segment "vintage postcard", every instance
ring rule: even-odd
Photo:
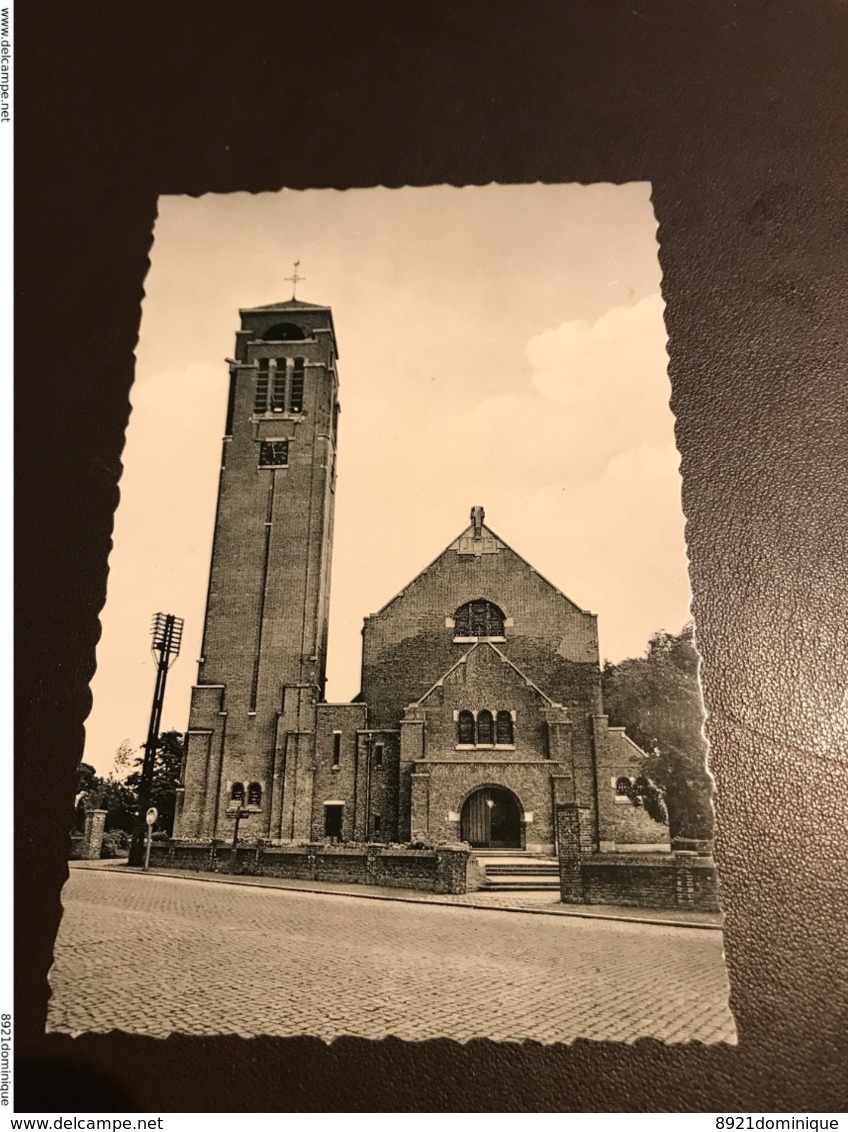
[[[49,1030],[72,1033],[116,1030],[165,1038],[169,1033],[563,1042],[577,1039],[736,1042],[724,962],[711,800],[669,385],[656,233],[648,183],[294,191],[160,199],[146,288],[103,628],[70,844],[72,861],[50,979]]]

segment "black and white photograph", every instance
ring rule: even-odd
[[[69,870],[50,978],[47,1030],[67,1034],[121,1032],[165,1039],[169,1034],[563,1043],[594,1041],[736,1044],[725,965],[713,800],[669,378],[657,225],[648,181],[617,184],[503,184],[160,196],[152,237],[91,708],[69,821]]]

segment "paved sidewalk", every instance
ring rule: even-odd
[[[521,913],[619,921],[665,926],[676,926],[720,930],[723,921],[720,913],[692,912],[673,909],[644,909],[625,906],[573,905],[562,904],[556,891],[481,891],[452,896],[388,887],[255,876],[233,876],[225,874],[156,867],[150,870],[150,875],[226,884],[410,903],[421,903]],[[143,874],[143,870],[129,867],[124,860],[113,860],[69,862],[71,868],[121,870],[129,874]]]

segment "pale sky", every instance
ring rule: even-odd
[[[185,729],[201,639],[228,379],[239,309],[291,298],[292,263],[300,259],[297,298],[332,307],[339,347],[340,422],[327,698],[344,702],[358,693],[362,618],[382,607],[466,527],[471,505],[484,505],[487,525],[581,607],[598,614],[601,657],[616,660],[643,653],[653,631],[678,631],[688,618],[690,597],[668,377],[655,224],[647,182],[624,185],[547,185],[296,191],[161,198],[145,292],[110,571],[84,759],[106,773],[121,741],[145,742],[155,672],[149,645],[149,621],[155,611],[174,612],[186,620],[183,651],[169,677],[162,728]]]

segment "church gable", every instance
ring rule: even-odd
[[[395,598],[364,622],[362,692],[377,726],[393,726],[406,705],[419,699],[459,658],[471,642],[492,640],[538,684],[558,700],[564,700],[564,683],[573,667],[598,669],[598,647],[595,615],[585,612],[547,581],[485,524],[482,508],[473,508],[471,524]],[[495,611],[486,620],[483,610]]]
[[[375,614],[365,620],[379,619],[390,613],[397,604],[403,603],[415,589],[425,585],[433,575],[441,575],[459,562],[467,566],[476,559],[498,556],[503,559],[503,568],[514,575],[523,572],[533,578],[540,591],[549,595],[551,600],[562,602],[576,613],[590,616],[545,578],[483,522],[485,514],[483,507],[475,506],[471,511],[471,524],[452,541],[438,557],[425,568]],[[490,575],[497,573],[494,562],[485,562],[483,572]]]

